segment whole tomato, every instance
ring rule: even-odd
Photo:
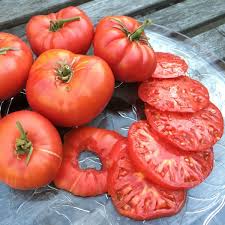
[[[65,8],[56,13],[52,13],[48,15],[38,15],[31,18],[26,27],[26,33],[31,46],[35,54],[39,55],[45,51],[51,49],[66,49],[79,54],[85,54],[88,50],[91,44],[93,38],[94,32],[93,25],[88,16],[81,10],[75,7],[71,6],[66,8]]]
[[[18,111],[8,115],[1,120],[0,125],[0,140],[1,144],[0,159],[0,181],[1,181],[14,188],[24,190],[29,189],[33,189],[49,184],[55,177],[60,167],[62,159],[62,145],[60,137],[55,127],[45,118],[36,112],[26,111]]]
[[[123,16],[109,16],[102,19],[97,26],[95,35],[94,40],[94,54],[104,59],[110,66],[115,76],[116,80],[127,82],[138,82],[143,81],[151,77],[156,67],[156,60],[154,52],[151,46],[149,45],[148,40],[144,33],[144,29],[149,23],[148,19],[142,25],[137,21],[131,17]]]
[[[0,32],[0,101],[11,97],[18,93],[25,85],[29,72],[29,70],[32,64],[33,60],[31,49],[18,37],[14,35],[7,33]]]
[[[114,77],[110,68],[106,62],[100,58],[95,56],[76,55],[69,51],[65,50],[54,49],[45,52],[38,57],[31,68],[26,88],[28,101],[30,105],[34,110],[39,112],[55,124],[61,126],[68,127],[87,123],[97,116],[104,108],[109,101],[114,91]]]

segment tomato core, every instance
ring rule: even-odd
[[[64,24],[68,22],[79,21],[80,19],[80,17],[71,17],[73,18],[64,19],[53,21],[51,19],[50,24],[49,30],[52,32],[55,32],[62,28]]]
[[[71,80],[73,73],[71,66],[67,64],[61,64],[59,68],[57,70],[57,75],[58,79],[66,83],[67,83]]]
[[[26,160],[26,165],[28,165],[30,158],[32,154],[33,149],[32,142],[28,139],[27,134],[27,132],[25,132],[20,122],[19,123],[17,120],[16,125],[20,133],[20,138],[17,138],[16,141],[16,146],[15,144],[16,149],[15,152],[18,157],[23,155],[27,155]]]

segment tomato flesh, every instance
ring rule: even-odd
[[[151,128],[146,121],[140,121],[135,123],[130,127],[128,139],[129,141],[129,150],[130,156],[136,167],[145,174],[147,178],[153,182],[157,183],[163,187],[166,187],[172,189],[186,189],[191,188],[199,184],[206,179],[207,176],[209,175],[213,168],[213,152],[209,149],[208,151],[193,153],[181,151],[176,147],[164,142],[164,140],[154,133]]]
[[[67,190],[75,195],[82,196],[94,196],[102,194],[107,192],[108,160],[110,161],[109,155],[114,145],[118,140],[122,139],[122,136],[117,133],[113,131],[90,127],[84,127],[82,128],[74,129],[65,135],[64,140],[64,152],[63,161],[61,167],[57,176],[54,182],[57,187],[61,189]],[[93,152],[97,154],[101,160],[103,165],[102,170],[98,171],[94,169],[86,169],[84,170],[79,167],[78,157],[81,152],[86,150]]]
[[[152,219],[155,218],[172,215],[176,214],[183,206],[185,201],[185,191],[182,190],[178,191],[167,190],[148,181],[147,181],[142,173],[135,170],[129,158],[127,150],[127,141],[123,140],[118,142],[115,146],[113,151],[117,152],[113,155],[117,156],[117,161],[109,171],[108,182],[108,186],[109,192],[112,198],[113,203],[119,213],[130,218],[138,220]]]
[[[208,107],[202,110],[192,114],[189,113],[183,114],[169,112],[165,112],[159,111],[147,105],[145,108],[145,112],[147,119],[149,123],[152,127],[160,136],[164,137],[167,141],[181,149],[187,151],[203,151],[208,149],[212,147],[223,135],[224,123],[222,115],[220,111],[214,104],[210,103]]]
[[[180,112],[196,112],[208,106],[209,104],[209,94],[207,88],[205,87],[199,82],[190,78],[185,76],[180,76],[182,77],[171,79],[163,79],[161,80],[157,79],[153,79],[142,83],[139,88],[138,93],[140,98],[145,102],[159,110],[163,111]]]
[[[157,65],[155,71],[152,76],[154,78],[173,78],[178,77],[183,75],[187,72],[188,68],[188,66],[184,59],[176,55],[170,53],[160,52],[155,52],[156,59],[157,61]]]

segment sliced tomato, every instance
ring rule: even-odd
[[[109,171],[108,182],[108,189],[110,194],[112,198],[113,203],[119,213],[130,218],[138,220],[143,220],[172,215],[176,214],[184,205],[186,193],[182,190],[178,191],[167,190],[148,181],[141,172],[137,172],[134,168],[129,158],[127,150],[127,140],[122,140],[117,143],[113,149],[114,157],[117,157],[117,161]]]
[[[107,192],[107,176],[108,174],[107,165],[108,167],[107,160],[109,160],[109,155],[115,143],[124,137],[113,131],[90,127],[82,127],[84,128],[74,129],[65,135],[64,140],[64,144],[63,151],[64,149],[63,161],[61,167],[57,176],[54,182],[57,187],[61,189],[67,190],[75,195],[82,196],[95,196]],[[84,170],[79,167],[78,156],[83,151],[89,151],[93,152],[97,154],[101,160],[102,164],[102,170],[98,171],[94,169],[89,168]]]
[[[142,83],[139,88],[138,92],[139,96],[143,101],[156,108],[162,111],[181,112],[196,112],[208,106],[209,104],[209,94],[207,88],[202,85],[201,83],[186,76],[181,77],[172,79],[165,79],[161,80],[157,79],[153,79]]]
[[[155,54],[157,62],[156,70],[155,71],[152,76],[154,78],[174,78],[183,75],[187,72],[188,68],[188,66],[184,59],[176,55],[170,53],[160,52],[156,52]]]
[[[145,112],[148,122],[157,133],[171,143],[183,150],[190,151],[202,151],[212,147],[218,140],[222,137],[224,128],[224,123],[222,115],[220,111],[214,104],[210,103],[208,107],[202,110],[192,114],[188,113],[179,114],[181,113],[163,112],[159,111],[147,105],[145,108]]]
[[[186,189],[191,188],[199,184],[206,179],[207,176],[209,175],[213,168],[213,154],[212,150],[201,152],[189,152],[179,151],[179,149],[174,146],[164,142],[158,135],[153,132],[152,128],[148,125],[147,121],[140,121],[133,123],[130,128],[128,138],[129,146],[129,150],[130,156],[136,168],[144,173],[148,179],[164,187],[176,190],[177,189]]]

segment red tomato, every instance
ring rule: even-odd
[[[1,120],[0,125],[0,141],[1,145],[0,158],[0,180],[11,187],[22,190],[33,189],[46,185],[54,179],[60,167],[62,159],[62,145],[60,137],[54,126],[45,118],[36,112],[26,111],[18,111],[8,115]]]
[[[164,79],[153,79],[142,83],[139,87],[138,94],[141,99],[145,102],[154,107],[162,111],[181,112],[196,112],[208,106],[209,104],[209,94],[207,88],[197,81],[185,76],[182,76],[178,78]]]
[[[128,137],[129,143],[129,150],[130,156],[137,169],[138,169],[144,173],[148,179],[166,188],[175,189],[186,189],[191,188],[203,182],[213,169],[213,152],[209,149],[208,151],[193,153],[180,151],[179,149],[165,142],[154,133],[151,128],[146,121],[140,121],[132,124],[130,128]]]
[[[210,148],[222,137],[224,128],[224,123],[222,115],[218,108],[214,105],[211,102],[208,107],[202,110],[195,113],[182,113],[162,112],[150,107],[146,105],[145,112],[147,119],[149,123],[156,132],[166,140],[172,144],[183,150],[188,151],[202,151],[206,150]]]
[[[176,55],[169,53],[160,52],[156,52],[155,54],[157,62],[157,65],[155,70],[152,76],[154,78],[173,78],[184,75],[187,71],[188,70],[188,66],[186,62],[180,57]]]
[[[117,157],[117,163],[110,169],[108,179],[108,188],[112,198],[113,203],[120,214],[129,217],[133,219],[140,220],[151,219],[166,216],[173,215],[180,211],[184,204],[185,200],[186,194],[183,190],[177,191],[167,190],[162,187],[156,185],[145,179],[143,174],[135,170],[128,156],[126,140],[125,141],[121,141],[116,144],[113,150],[114,152],[115,150],[114,157],[118,156]]]
[[[150,78],[156,67],[156,61],[153,49],[151,47],[148,42],[148,40],[144,33],[144,27],[148,25],[149,21],[145,21],[142,25],[137,21],[131,17],[123,16],[108,16],[101,20],[97,26],[95,35],[94,40],[94,54],[104,59],[111,67],[117,81],[118,80],[128,82],[132,82],[143,81]]]
[[[32,53],[29,47],[18,37],[11,34],[0,32],[0,101],[11,97],[18,93],[25,85],[26,81],[28,77],[29,71],[33,61]]]
[[[117,133],[113,131],[90,127],[82,127],[84,128],[74,129],[65,135],[64,140],[64,152],[63,161],[59,172],[54,182],[57,187],[61,189],[67,190],[75,195],[84,196],[95,196],[107,192],[107,177],[108,173],[107,168],[107,161],[110,160],[109,155],[113,147],[118,140],[122,139],[122,136]],[[93,152],[97,154],[101,160],[103,166],[101,172],[94,169],[86,169],[84,170],[79,167],[78,158],[79,154],[83,151],[89,151]]]
[[[88,50],[91,44],[93,38],[94,32],[93,24],[85,13],[81,10],[75,7],[72,6],[65,8],[56,13],[52,13],[48,15],[38,15],[31,18],[26,27],[26,32],[27,36],[32,48],[36,55],[39,55],[45,51],[51,49],[66,49],[79,54],[85,54]]]
[[[32,66],[26,88],[28,101],[32,108],[42,114],[54,123],[54,124],[62,126],[72,126],[84,124],[90,121],[98,115],[104,108],[106,106],[112,95],[114,90],[114,78],[110,67],[101,59],[95,56],[76,55],[69,51],[65,50],[60,50],[54,49],[46,52],[39,56]]]

